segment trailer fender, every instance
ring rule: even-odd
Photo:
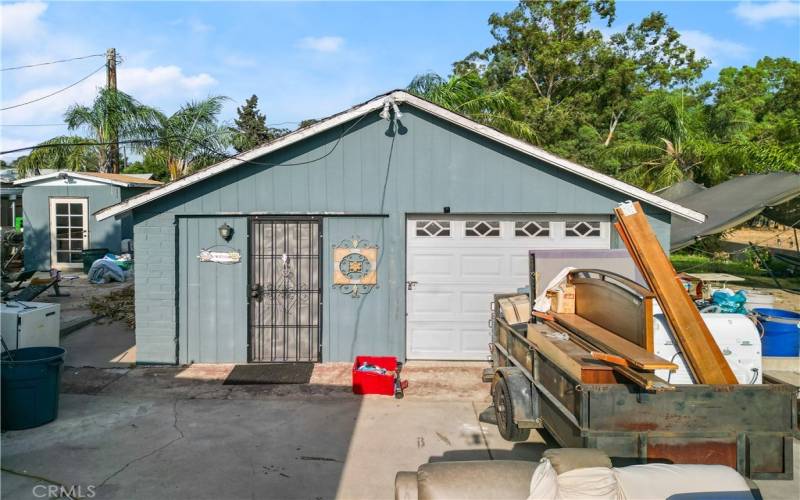
[[[492,383],[492,394],[497,383],[501,378],[505,380],[509,390],[509,394],[512,400],[513,412],[513,421],[521,428],[540,428],[544,425],[540,413],[538,393],[528,378],[517,367],[501,367],[496,370],[494,376]]]

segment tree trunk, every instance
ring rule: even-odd
[[[612,118],[607,136],[607,137],[604,143],[604,147],[608,147],[612,141],[615,130],[618,125],[620,119],[622,115],[622,111],[618,114],[612,113]]]

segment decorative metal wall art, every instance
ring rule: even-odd
[[[365,240],[355,237],[349,240],[343,240],[338,244],[333,246],[333,287],[339,289],[342,293],[349,294],[354,298],[358,298],[362,295],[368,294],[377,284],[377,267],[378,247]]]

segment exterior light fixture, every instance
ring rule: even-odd
[[[234,232],[233,228],[225,223],[218,227],[219,234],[227,243],[232,237]]]

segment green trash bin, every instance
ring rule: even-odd
[[[40,426],[57,419],[61,370],[64,360],[65,349],[58,347],[30,347],[3,352],[0,357],[2,401],[2,430],[19,430]]]
[[[83,266],[83,272],[87,274],[95,261],[104,257],[110,251],[106,248],[99,248],[97,249],[89,249],[83,250],[82,254]]]

